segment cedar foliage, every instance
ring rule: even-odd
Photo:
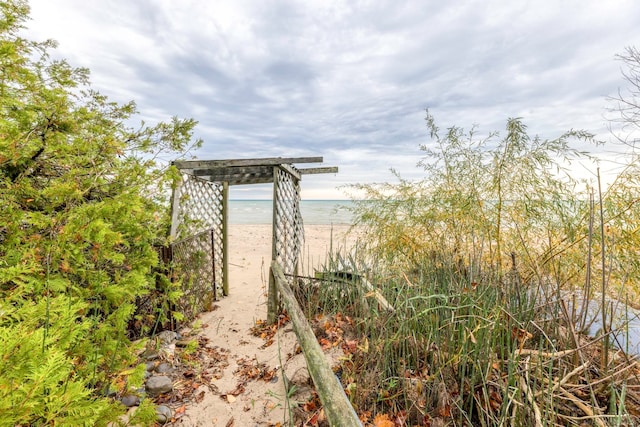
[[[137,112],[134,102],[118,105],[90,88],[88,69],[71,67],[65,60],[52,60],[48,53],[55,45],[54,41],[33,42],[21,37],[30,9],[25,1],[13,0],[0,3],[0,221],[0,414],[1,425],[105,425],[123,413],[124,407],[104,397],[105,392],[142,383],[141,369],[129,369],[135,359],[134,348],[127,336],[127,326],[134,314],[136,300],[155,289],[158,258],[154,245],[160,244],[167,231],[166,211],[163,199],[174,173],[151,160],[161,152],[182,153],[191,146],[194,121],[174,118],[169,122],[132,129],[127,124]],[[176,298],[179,292],[169,287],[169,298]]]

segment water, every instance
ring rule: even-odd
[[[325,224],[352,224],[352,215],[348,208],[352,206],[352,202],[345,200],[301,200],[301,211],[304,224],[310,225]],[[273,204],[272,200],[229,200],[229,224],[271,224],[272,220],[272,212]]]

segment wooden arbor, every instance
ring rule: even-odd
[[[304,238],[302,219],[300,211],[300,181],[304,174],[337,173],[338,167],[295,168],[294,164],[323,163],[323,157],[280,158],[282,157],[253,159],[173,161],[173,165],[179,169],[183,177],[181,184],[173,191],[171,233],[174,261],[181,269],[191,284],[185,291],[185,310],[188,317],[205,310],[220,294],[227,295],[229,291],[228,276],[228,212],[229,186],[268,183],[273,183],[273,221],[272,260],[278,262],[286,273],[295,273]]]

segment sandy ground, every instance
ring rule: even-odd
[[[304,399],[308,396],[307,374],[303,355],[289,357],[295,353],[296,338],[290,323],[279,330],[272,345],[264,348],[265,340],[252,335],[250,330],[258,320],[267,318],[266,293],[271,255],[271,225],[231,225],[229,235],[230,257],[229,263],[230,281],[230,295],[217,302],[217,310],[200,315],[200,321],[204,326],[200,333],[208,338],[210,347],[216,346],[229,351],[229,365],[224,369],[221,378],[212,381],[211,387],[205,388],[205,396],[200,402],[189,405],[178,423],[185,426],[250,426],[287,425],[291,413],[287,408],[286,392],[283,383],[283,373],[296,387],[296,393],[289,396],[289,402]],[[324,263],[330,249],[350,247],[356,238],[348,233],[348,226],[312,225],[305,227],[305,243],[302,266],[304,274],[312,272],[314,266]],[[251,380],[243,384],[244,391],[236,396],[228,397],[242,382],[235,370],[247,360],[268,370],[275,370],[276,376],[271,381]]]

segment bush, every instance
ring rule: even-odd
[[[155,246],[167,235],[166,204],[162,203],[173,173],[150,160],[149,152],[167,151],[181,152],[189,147],[194,121],[174,118],[169,122],[133,130],[126,125],[136,112],[135,104],[118,105],[90,88],[87,69],[73,68],[64,61],[50,60],[48,52],[56,43],[28,41],[18,35],[30,13],[25,1],[11,0],[0,4],[0,205],[3,209],[0,224],[0,411],[3,425],[103,425],[117,418],[125,409],[102,396],[109,390],[118,390],[142,381],[129,376],[135,349],[127,338],[127,326],[135,309],[135,301],[157,286],[153,271],[159,262]]]

